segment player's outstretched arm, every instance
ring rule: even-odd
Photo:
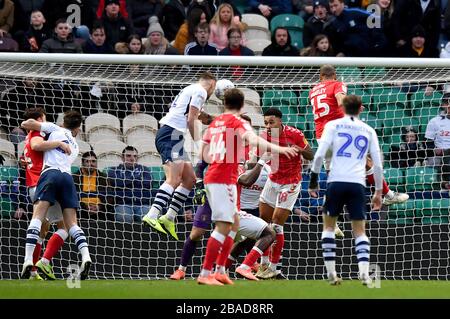
[[[313,160],[314,156],[314,152],[313,151],[309,145],[307,145],[304,149],[300,149],[301,151],[302,157],[307,160]]]
[[[198,120],[198,118],[200,114],[200,110],[196,107],[190,106],[189,108],[187,124],[191,136],[195,142],[200,140],[201,136],[201,128],[197,126]]]
[[[64,152],[70,155],[71,154],[71,150],[69,145],[61,141],[45,141],[41,138],[37,138],[35,137],[31,139],[30,144],[32,150],[40,152],[43,152],[57,148],[61,148]]]
[[[294,157],[299,153],[299,149],[294,147],[282,147],[278,145],[269,142],[262,138],[258,136],[252,131],[246,131],[243,136],[243,139],[249,142],[250,145],[255,146],[266,151],[271,152],[282,154],[290,158]]]
[[[21,123],[21,127],[26,130],[40,131],[48,133],[51,133],[55,131],[60,129],[60,127],[55,124],[48,122],[40,122],[36,120],[32,119],[27,119],[29,120],[24,121]]]
[[[202,123],[204,125],[209,125],[214,120],[216,116],[211,115],[203,111],[200,111],[198,118]]]

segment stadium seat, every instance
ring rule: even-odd
[[[271,41],[266,39],[249,39],[247,42],[247,47],[254,51],[255,55],[257,56],[261,56],[264,49],[271,44]]]
[[[302,31],[289,29],[288,31],[290,35],[291,39],[291,44],[297,48],[297,49],[301,49],[304,48],[303,39],[303,33]]]
[[[405,171],[404,169],[396,168],[384,168],[383,172],[386,182],[390,185],[404,185],[406,181],[405,175]]]
[[[271,40],[271,33],[269,29],[269,25],[268,21],[264,16],[257,14],[242,14],[242,22],[247,24],[247,28],[245,32],[245,37],[248,41],[248,39],[264,39]]]
[[[122,151],[127,145],[120,141],[111,139],[109,140],[102,140],[92,144],[93,149],[96,154],[98,158],[98,169],[102,170],[107,167],[116,166],[123,163],[122,158]]]
[[[389,206],[388,217],[388,223],[393,224],[415,224],[415,218],[418,217],[418,205],[416,200],[409,200],[403,203],[395,204]]]
[[[218,115],[223,113],[224,109],[222,105],[215,104],[211,103],[210,104],[209,101],[205,104],[204,108],[205,112],[211,115]]]
[[[244,104],[244,106],[240,113],[242,113],[250,115],[259,114],[257,115],[262,115],[262,111],[261,107],[249,104]]]
[[[5,166],[13,166],[17,164],[16,157],[16,153],[15,148],[13,143],[7,140],[1,139],[0,140],[0,155],[1,155],[5,158],[5,162],[2,164]]]
[[[411,167],[406,170],[406,187],[407,191],[417,191],[432,190],[438,188],[439,185],[438,180],[438,175],[432,167]]]
[[[371,105],[371,100],[370,95],[365,92],[363,87],[361,86],[349,85],[348,88],[347,95],[356,95],[361,97],[363,106],[367,109],[370,109]]]
[[[160,156],[158,154],[154,154],[147,153],[143,154],[140,154],[138,157],[138,164],[140,164],[146,166],[151,166],[162,165],[162,161]]]
[[[14,186],[14,182],[18,180],[19,174],[19,170],[17,166],[1,166],[0,169],[0,216],[6,217],[10,217],[15,210],[15,206],[11,199],[9,195],[12,193],[19,193],[19,188]],[[5,188],[5,190],[2,189]]]
[[[113,115],[105,113],[97,113],[91,115],[86,118],[85,123],[85,130],[88,142],[95,143],[104,139],[115,139],[121,142],[122,136],[120,129],[120,122],[118,118]]]
[[[413,111],[413,115],[419,119],[420,132],[423,134],[425,133],[427,125],[431,119],[439,115],[440,108],[436,107],[424,107],[422,108],[414,108]]]
[[[158,189],[165,179],[165,175],[163,167],[160,165],[156,165],[154,166],[150,166],[151,173],[152,177],[152,188],[154,189]]]
[[[369,90],[369,93],[373,98],[374,107],[377,109],[381,109],[387,105],[395,105],[398,107],[405,108],[407,104],[408,98],[407,100],[407,95],[403,92],[397,87],[392,87],[386,86],[384,87],[376,87]]]
[[[311,103],[309,99],[309,91],[307,90],[300,92],[299,103],[298,109],[300,114],[298,115],[305,115],[301,113],[306,113],[308,108],[311,108]]]
[[[302,31],[304,27],[304,20],[300,16],[292,14],[279,14],[271,19],[270,24],[270,29],[273,33],[277,27],[284,27],[288,29],[289,30],[297,30]]]
[[[363,75],[368,78],[370,79],[384,77],[386,74],[387,73],[385,68],[381,67],[364,67],[362,71]]]
[[[246,88],[240,88],[244,95],[244,103],[247,104],[258,106],[262,105],[261,104],[260,100],[260,96],[258,92],[254,90]]]
[[[92,150],[92,148],[90,144],[86,142],[81,140],[77,140],[77,141],[79,148],[79,153],[77,159],[76,158],[72,165],[80,167],[81,166],[81,162],[82,154],[84,154],[84,153]]]
[[[133,141],[138,140],[147,139],[146,135],[150,136],[154,135],[158,128],[158,121],[153,116],[143,113],[139,113],[126,116],[123,120],[123,131],[124,139],[125,143],[129,144]]]
[[[293,106],[297,106],[299,102],[299,100],[297,96],[294,91],[282,90],[265,90],[263,94],[263,106],[269,107],[274,106],[279,106],[284,105],[288,106],[292,105]]]
[[[432,108],[438,108],[441,106],[442,96],[444,96],[440,93],[435,91],[431,94],[427,96],[426,94],[425,96],[425,91],[418,91],[412,95],[411,100],[413,109]]]
[[[131,143],[127,144],[133,146],[138,150],[138,153],[139,155],[147,153],[153,154],[157,153],[157,151],[154,140],[150,139],[142,140],[134,140],[129,142]]]
[[[350,83],[357,82],[361,81],[361,71],[359,68],[355,67],[338,67],[336,68],[336,72],[337,78],[338,80],[348,84]]]
[[[450,199],[446,198],[442,198],[440,199],[427,199],[421,200],[421,207],[420,211],[423,217],[421,222],[424,224],[444,224],[442,223],[449,224],[449,215]]]

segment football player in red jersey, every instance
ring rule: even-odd
[[[276,108],[270,108],[264,112],[264,119],[266,130],[262,133],[262,137],[268,141],[284,147],[289,146],[293,146],[300,151],[293,157],[288,157],[281,154],[278,158],[272,159],[270,163],[271,168],[271,172],[262,192],[260,199],[260,217],[267,222],[271,222],[276,234],[276,241],[271,245],[270,263],[266,269],[261,269],[256,276],[262,279],[267,279],[275,277],[282,277],[281,271],[276,269],[281,258],[284,242],[284,225],[297,199],[301,189],[301,179],[302,157],[308,160],[312,160],[314,155],[302,131],[296,128],[282,124],[282,112]],[[268,256],[268,249],[263,255]]]
[[[312,90],[310,91],[309,96],[313,109],[314,119],[316,131],[316,138],[319,143],[325,124],[332,120],[338,119],[344,117],[344,113],[342,109],[342,102],[347,93],[347,88],[345,84],[337,80],[335,68],[331,65],[326,64],[321,67],[320,72],[320,83],[314,86]],[[404,193],[392,192],[384,179],[383,184],[383,204],[388,205],[396,203],[400,203],[408,200],[409,196]],[[372,162],[369,157],[367,164],[367,180],[370,185],[374,185],[374,180],[372,166]],[[329,170],[330,154],[327,154],[325,161],[325,167],[327,171]]]
[[[293,147],[282,147],[268,142],[255,134],[248,122],[238,117],[244,103],[244,95],[239,89],[231,89],[226,91],[224,100],[225,108],[225,113],[215,118],[208,128],[203,139],[204,143],[201,153],[203,160],[211,164],[205,176],[204,182],[208,199],[212,212],[212,219],[215,223],[215,228],[208,241],[205,256],[200,275],[197,280],[199,284],[214,285],[233,284],[227,274],[216,275],[212,274],[212,268],[219,255],[223,255],[225,262],[233,245],[233,240],[229,235],[237,213],[237,191],[238,165],[244,157],[244,144],[247,140],[250,145],[259,147],[288,158],[297,157],[298,149]]]
[[[33,263],[35,266],[32,270],[30,279],[40,279],[36,269],[48,280],[56,280],[50,261],[61,247],[68,236],[68,233],[64,225],[62,213],[60,205],[57,203],[49,209],[47,213],[47,217],[42,226],[40,235],[33,254]],[[68,144],[58,141],[49,142],[45,140],[45,133],[38,131],[29,131],[25,141],[23,160],[25,165],[26,175],[26,184],[30,198],[33,200],[37,184],[42,170],[44,153],[45,151],[59,147],[65,149]],[[25,111],[24,119],[34,119],[40,122],[46,122],[46,116],[45,111],[38,106],[37,108],[30,108]],[[47,234],[49,227],[51,223],[57,223],[57,230],[50,238],[43,256],[40,260],[42,244]]]

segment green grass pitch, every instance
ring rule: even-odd
[[[324,281],[285,280],[252,282],[243,280],[236,280],[233,286],[216,287],[202,286],[198,285],[195,280],[174,281],[166,280],[96,280],[82,281],[80,288],[69,289],[63,279],[55,282],[45,281],[4,280],[0,282],[0,298],[82,298],[93,299],[97,298],[106,299],[112,298],[119,299],[125,298],[138,299],[144,298],[157,299],[207,299],[211,298],[218,299],[300,299],[323,298],[359,298],[363,299],[410,298],[450,298],[450,281],[391,281],[385,280],[381,281],[381,288],[374,288],[370,289],[361,285],[358,280],[344,280],[341,286],[330,286]]]

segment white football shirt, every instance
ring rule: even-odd
[[[378,139],[377,135],[374,129],[360,120],[356,117],[346,115],[344,118],[331,121],[327,123],[318,149],[315,157],[319,157],[323,158],[328,150],[332,149],[332,156],[331,160],[330,171],[327,182],[341,182],[358,183],[366,186],[366,160],[368,152],[371,156],[373,161],[374,167],[381,168],[382,165]],[[316,172],[320,170],[321,162],[317,163],[315,158],[312,170]]]
[[[447,117],[441,116],[433,117],[428,124],[426,129],[425,138],[429,139],[434,140],[435,146],[442,149],[450,149],[450,121]]]
[[[187,120],[189,111],[189,107],[192,106],[200,110],[202,110],[205,102],[207,98],[207,92],[200,84],[196,83],[188,86],[181,90],[179,94],[176,96],[171,105],[169,111],[160,121],[161,125],[166,125],[184,133],[187,127]]]
[[[79,153],[79,147],[76,140],[72,135],[71,131],[48,122],[42,122],[41,125],[41,131],[49,133],[48,141],[62,141],[70,145],[71,151],[70,155],[66,154],[62,149],[58,148],[47,151],[44,154],[44,161],[43,168],[48,167],[54,169],[58,169],[63,172],[71,174],[71,166],[77,157]]]
[[[259,207],[259,199],[262,191],[266,182],[271,171],[269,165],[265,165],[262,169],[258,178],[254,184],[249,187],[242,186],[240,196],[240,205],[241,209],[255,209]]]

